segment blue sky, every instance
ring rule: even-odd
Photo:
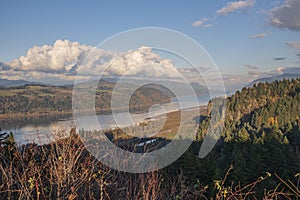
[[[139,1],[135,0],[129,1],[60,1],[56,0],[50,1],[12,1],[1,1],[0,24],[1,28],[0,37],[0,61],[7,62],[26,54],[28,49],[34,46],[51,45],[58,39],[65,39],[87,45],[95,46],[106,38],[123,31],[134,28],[154,26],[173,29],[181,32],[191,37],[201,44],[210,54],[223,73],[242,75],[248,75],[249,70],[254,70],[259,73],[275,70],[279,67],[299,67],[300,40],[299,15],[296,10],[300,8],[298,0],[281,0],[277,1],[261,0],[227,1],[223,0],[213,1],[204,1],[194,0],[186,2],[180,1]],[[292,5],[294,9],[286,13],[287,5]],[[284,22],[287,17],[289,22]],[[289,47],[286,42],[291,42]],[[273,21],[278,19],[283,21]]]

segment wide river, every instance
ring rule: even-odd
[[[89,124],[91,118],[93,118],[96,116],[88,116],[83,119],[79,119],[81,124],[77,124],[74,120],[72,115],[66,116],[46,116],[35,118],[28,118],[12,119],[0,120],[0,126],[3,132],[13,132],[13,133],[18,144],[23,144],[31,142],[42,143],[47,143],[53,140],[52,134],[56,132],[63,131],[69,132],[71,126],[76,124],[76,128],[88,130],[92,130],[99,129],[99,125],[100,123],[100,129],[108,129],[113,128],[117,126],[119,127],[132,125],[144,121],[145,119],[164,114],[181,109],[186,109],[206,105],[210,99],[209,95],[197,96],[197,104],[194,98],[188,96],[180,99],[180,106],[177,100],[173,98],[172,102],[164,104],[161,106],[154,106],[146,113],[134,114],[130,114],[130,118],[126,117],[128,113],[118,113],[114,115],[110,114],[104,115],[96,115],[97,121],[98,119],[99,124]]]

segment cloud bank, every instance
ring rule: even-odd
[[[174,77],[178,76],[177,68],[173,65],[172,61],[168,59],[163,59],[157,54],[153,52],[151,48],[143,46],[135,50],[127,52],[114,52],[97,48],[96,48],[67,40],[57,40],[54,45],[34,46],[27,51],[27,54],[7,63],[0,63],[0,78],[17,79],[22,79],[32,81],[38,81],[52,83],[56,80],[60,80],[62,83],[75,80],[77,78],[87,80],[98,74],[109,76],[122,75],[146,77]],[[88,56],[92,51],[92,55]]]
[[[252,77],[257,78],[269,77],[281,75],[286,74],[300,74],[300,68],[298,67],[279,67],[273,70],[267,71],[260,71],[259,68],[255,67],[248,67],[248,65],[244,65],[250,69],[248,72],[249,77],[250,76],[254,76]]]

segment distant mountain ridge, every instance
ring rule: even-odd
[[[155,83],[149,84],[145,87],[155,89],[161,92],[161,94],[165,95],[169,97],[174,97],[174,93],[167,88],[165,88],[169,85],[171,85],[175,88],[180,88],[180,92],[183,96],[188,95],[192,95],[196,94],[198,96],[205,94],[208,94],[208,89],[202,85],[198,83],[194,82],[189,84],[178,82],[162,81],[159,83]],[[53,84],[48,84],[36,82],[32,82],[23,80],[17,80],[1,79],[0,77],[0,88],[6,88],[22,86],[28,85],[32,85],[49,86],[49,87],[54,86],[68,87],[73,87],[73,83],[71,84],[63,84],[59,85]],[[104,78],[106,79],[98,80],[93,80],[85,82],[77,83],[77,85],[81,85],[85,87],[95,84],[95,81],[98,82],[98,86],[102,89],[110,89],[111,91],[114,89],[114,85],[118,82],[118,78]],[[128,82],[123,82],[129,85],[125,86],[124,84],[125,89],[127,87],[131,88],[130,87],[132,86],[139,83],[139,80],[129,79],[128,78]],[[194,92],[195,93],[189,93],[187,92],[191,89],[191,87]]]
[[[19,86],[29,84],[33,84],[33,83],[28,81],[22,80],[15,80],[1,79],[0,77],[0,86],[4,87],[15,86]]]
[[[276,80],[280,81],[284,79],[295,79],[300,78],[300,74],[290,74],[286,73],[284,74],[275,76],[260,78],[253,81],[249,84],[248,83],[247,87],[250,87],[254,85],[255,84],[269,82],[269,83],[274,81]]]

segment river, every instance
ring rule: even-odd
[[[31,142],[39,143],[40,144],[44,143],[48,143],[53,140],[52,134],[57,132],[64,131],[69,132],[71,127],[72,126],[76,125],[76,128],[80,129],[91,130],[95,130],[99,129],[99,125],[100,123],[100,129],[110,129],[116,127],[122,127],[131,125],[139,123],[145,120],[145,119],[164,114],[181,109],[186,109],[199,106],[206,105],[210,99],[209,95],[203,95],[197,97],[198,102],[195,102],[193,98],[189,96],[181,98],[180,106],[177,99],[173,99],[170,103],[163,104],[162,106],[155,106],[151,107],[148,113],[130,114],[130,118],[126,117],[128,113],[121,113],[101,115],[96,115],[97,121],[98,119],[99,124],[90,124],[90,119],[96,116],[87,116],[79,120],[80,124],[78,122],[74,122],[72,115],[56,116],[46,116],[35,118],[30,118],[8,119],[0,121],[0,126],[3,132],[13,132],[15,139],[18,144],[25,144]]]

